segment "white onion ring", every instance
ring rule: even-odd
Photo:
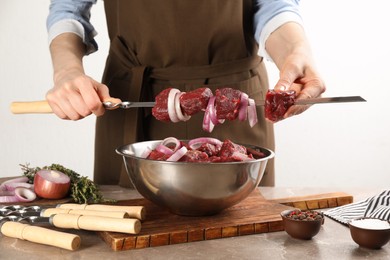
[[[156,146],[155,150],[159,152],[163,153],[167,155],[171,155],[178,150],[181,146],[181,145],[180,141],[176,138],[172,137],[167,137],[169,138],[165,138],[160,144]],[[167,146],[170,144],[174,144],[173,150]]]
[[[238,119],[241,121],[245,121],[247,119],[248,109],[248,98],[249,98],[247,94],[243,92],[241,93],[240,102],[240,106],[238,115]]]
[[[179,149],[166,160],[167,161],[175,162],[179,160],[187,153],[188,149],[184,146],[183,146]]]
[[[175,107],[175,111],[177,116],[180,121],[188,121],[191,117],[191,116],[183,114],[182,111],[180,104],[180,96],[186,93],[187,92],[180,92],[175,94],[175,102],[174,100]]]
[[[189,145],[191,149],[195,150],[199,148],[202,144],[207,143],[215,145],[217,147],[221,147],[223,143],[223,142],[218,139],[210,137],[198,137],[200,138],[196,138],[189,141],[188,144]]]
[[[256,108],[255,101],[252,99],[248,99],[249,106],[248,107],[248,119],[250,127],[253,127],[258,121]]]
[[[171,121],[176,123],[180,121],[177,115],[175,107],[175,97],[177,93],[181,93],[180,92],[178,89],[172,88],[169,93],[168,96],[167,104],[168,114]]]

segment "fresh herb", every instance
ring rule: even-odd
[[[35,175],[38,171],[42,169],[47,170],[56,170],[61,172],[65,174],[70,177],[71,183],[71,189],[70,194],[74,202],[82,204],[85,203],[94,203],[111,202],[115,201],[111,200],[104,199],[99,189],[94,182],[86,177],[82,176],[76,172],[63,166],[59,164],[53,164],[49,166],[44,166],[43,168],[37,167],[29,167],[29,164],[24,165],[20,164],[22,170],[24,175],[29,178],[29,183],[33,184]]]

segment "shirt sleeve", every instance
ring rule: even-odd
[[[288,22],[295,22],[303,26],[302,18],[300,14],[299,7],[299,0],[256,0],[256,11],[254,16],[255,34],[255,38],[259,45],[259,55],[264,57],[272,62],[272,58],[268,54],[265,48],[265,44],[270,34],[282,25]]]
[[[97,34],[93,26],[90,22],[91,12],[92,5],[96,3],[97,0],[52,0],[49,9],[49,14],[47,18],[46,23],[48,34],[49,45],[55,37],[63,33],[69,32],[74,33],[82,39],[87,48],[87,54],[94,52],[99,48],[94,38]]]

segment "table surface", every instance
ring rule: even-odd
[[[227,238],[149,248],[115,252],[94,232],[75,230],[67,230],[67,232],[78,234],[82,241],[81,247],[75,251],[70,251],[49,246],[37,244],[0,235],[0,259],[10,259],[14,260],[21,259],[102,259],[222,259],[296,259],[302,258],[307,259],[390,259],[390,242],[379,250],[372,250],[359,247],[351,238],[348,227],[327,218],[319,233],[311,240],[305,241],[292,238],[284,231]],[[379,194],[383,189],[353,188],[340,189],[324,188],[295,188],[273,187],[260,187],[261,194],[267,199],[285,198],[291,196],[302,196],[306,195],[342,191],[354,196],[354,202]],[[120,188],[116,186],[101,186],[104,197],[120,200],[129,199],[140,197],[138,193],[133,190]]]

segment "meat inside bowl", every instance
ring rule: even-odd
[[[257,187],[261,180],[268,160],[274,157],[274,153],[270,150],[265,148],[248,145],[244,146],[264,153],[265,157],[248,161],[236,162],[221,162],[217,163],[203,162],[173,162],[152,160],[143,158],[141,156],[147,148],[154,149],[162,140],[157,141],[146,141],[122,146],[116,149],[116,152],[123,157],[125,166],[130,179],[134,186],[142,196],[156,204],[169,210],[173,213],[180,215],[197,216],[212,215],[217,213],[236,204],[244,199]]]

